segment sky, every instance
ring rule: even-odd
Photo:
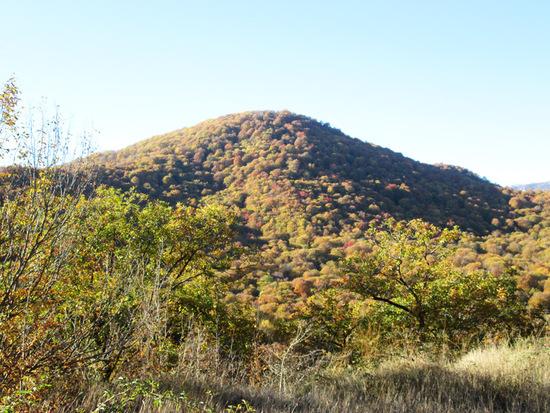
[[[222,0],[167,1],[111,0],[1,0],[0,49],[0,85],[15,75],[25,108],[43,105],[57,106],[73,134],[92,132],[98,150],[117,150],[135,142],[224,115],[253,110],[289,110],[330,124],[350,136],[388,148],[421,162],[460,165],[501,186],[550,181],[550,1],[473,0],[294,1]]]

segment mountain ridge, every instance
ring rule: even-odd
[[[527,184],[517,185],[513,185],[512,188],[519,190],[525,191],[528,190],[532,190],[536,191],[537,190],[550,191],[550,181],[546,181],[548,182],[540,182]]]

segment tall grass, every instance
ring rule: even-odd
[[[56,411],[65,412],[177,412],[408,412],[550,412],[550,341],[547,337],[492,344],[471,351],[456,359],[435,359],[428,353],[397,357],[388,360],[375,367],[359,368],[326,365],[322,370],[312,370],[308,378],[297,382],[289,382],[285,392],[278,391],[277,380],[266,380],[264,385],[253,386],[243,381],[217,375],[202,373],[184,379],[181,375],[166,375],[157,377],[155,381],[121,381],[108,385],[95,387],[81,395],[77,403]]]

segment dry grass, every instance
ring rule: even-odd
[[[120,394],[103,405],[105,412],[230,412],[466,412],[549,412],[550,406],[550,339],[527,339],[512,343],[493,344],[470,352],[455,360],[431,360],[428,354],[394,358],[374,368],[328,367],[321,371],[315,369],[307,379],[297,383],[290,382],[287,391],[280,392],[274,379],[273,384],[256,387],[225,377],[202,374],[184,379],[174,375],[161,377],[156,388],[148,388],[131,399],[132,388],[125,394],[120,384],[111,387],[111,394]],[[74,404],[63,412],[92,411],[108,399],[104,388],[96,387],[81,399],[78,407]]]

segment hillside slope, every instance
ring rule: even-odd
[[[513,188],[519,190],[537,190],[550,191],[550,182],[541,182],[539,183],[534,183],[522,185],[514,185]]]
[[[545,283],[550,264],[547,258],[547,242],[532,242],[547,229],[550,200],[535,193],[523,193],[494,185],[466,170],[452,166],[422,164],[393,151],[352,138],[327,124],[286,112],[250,112],[225,116],[143,141],[117,152],[97,154],[94,159],[100,182],[127,190],[131,188],[167,202],[220,203],[235,207],[242,218],[240,232],[242,241],[257,246],[261,263],[248,271],[249,280],[234,292],[241,299],[257,302],[262,313],[285,317],[292,312],[295,305],[315,291],[324,288],[339,278],[336,261],[365,249],[364,230],[389,216],[399,219],[421,218],[439,225],[455,224],[478,236],[487,236],[462,249],[456,263],[471,269],[481,268],[498,273],[511,265],[517,266],[521,272],[517,279],[525,286],[526,300],[534,294],[549,290]],[[530,251],[527,257],[516,250],[521,243]]]
[[[261,212],[252,218],[255,227],[264,225],[273,210],[278,217],[286,208],[293,214],[299,211],[309,220],[316,217],[324,229],[330,220],[323,218],[324,214],[335,215],[339,227],[354,222],[367,222],[388,213],[398,218],[422,218],[443,226],[451,221],[465,229],[481,234],[491,232],[494,218],[502,220],[508,218],[510,196],[494,185],[463,169],[443,165],[433,166],[414,161],[390,150],[348,137],[340,131],[306,117],[286,112],[249,112],[223,117],[143,141],[117,152],[104,153],[97,157],[101,179],[108,184],[127,189],[133,186],[155,198],[176,202],[191,198],[208,201],[215,199],[224,203],[236,204],[250,214]]]

